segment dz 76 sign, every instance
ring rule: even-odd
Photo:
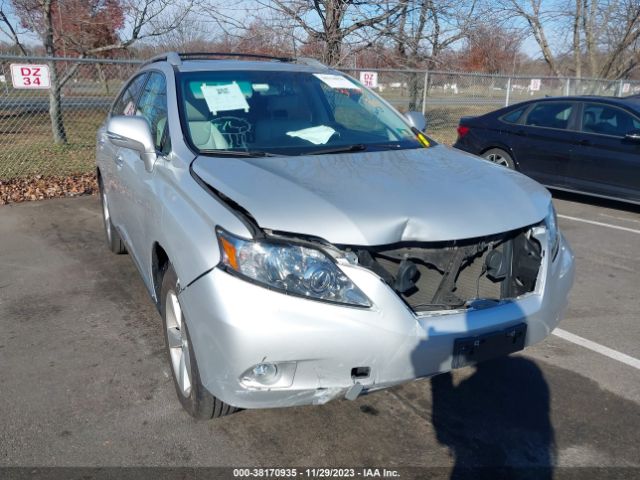
[[[13,87],[17,89],[46,89],[50,88],[50,78],[48,65],[13,64],[11,64],[11,70]]]

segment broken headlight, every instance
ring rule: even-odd
[[[237,237],[219,228],[216,232],[221,251],[221,263],[226,270],[265,286],[287,293],[309,298],[362,307],[370,307],[371,303],[364,293],[358,288],[326,254],[317,249],[292,243],[264,240],[248,240]]]
[[[546,227],[549,240],[550,251],[552,261],[556,256],[559,248],[560,238],[557,223],[557,215],[553,203],[550,203],[548,213],[544,221]]]

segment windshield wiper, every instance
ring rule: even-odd
[[[363,151],[368,148],[363,144],[354,144],[352,145],[340,146],[332,148],[325,149],[313,151],[306,154],[311,155],[318,155],[336,153],[341,153]]]
[[[240,157],[247,157],[251,158],[258,157],[269,157],[282,156],[271,153],[262,151],[254,151],[234,150],[212,149],[201,149],[198,153],[209,155],[219,156]]]

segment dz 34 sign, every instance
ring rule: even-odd
[[[48,65],[18,64],[11,64],[11,70],[13,87],[17,89],[50,89],[50,77]]]

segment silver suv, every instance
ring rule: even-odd
[[[212,54],[167,54],[148,61],[124,87],[97,136],[97,166],[108,246],[116,253],[129,252],[162,316],[168,356],[179,400],[194,418],[219,417],[240,408],[262,408],[324,403],[337,398],[356,399],[359,395],[517,351],[544,339],[558,323],[574,278],[573,253],[559,232],[549,192],[525,176],[432,141],[424,134],[425,118],[415,112],[404,116],[354,79],[311,60],[270,58],[257,61],[217,59]]]

